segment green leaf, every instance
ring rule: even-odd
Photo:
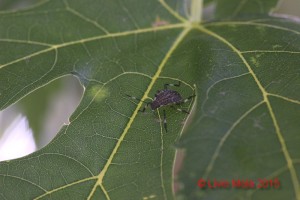
[[[79,78],[86,90],[79,106],[70,119],[70,123],[64,126],[52,142],[44,148],[28,156],[0,164],[0,194],[3,199],[174,199],[172,170],[174,163],[176,145],[184,149],[186,154],[179,178],[183,187],[178,191],[181,197],[187,199],[221,199],[247,198],[258,199],[291,197],[288,199],[300,199],[299,189],[298,142],[300,106],[299,79],[300,25],[289,20],[265,16],[253,21],[246,20],[215,22],[200,24],[201,4],[193,0],[192,4],[200,9],[189,8],[189,14],[183,14],[184,8],[182,1],[136,1],[132,0],[118,1],[54,1],[45,1],[34,7],[16,12],[4,12],[0,14],[0,45],[5,50],[0,57],[0,106],[2,110],[34,90],[60,77],[71,74]],[[137,112],[144,107],[143,103],[128,99],[127,94],[149,101],[165,83],[174,83],[182,81],[182,86],[176,89],[184,98],[196,93],[196,101],[182,105],[182,109],[193,110],[187,123],[185,115],[169,107],[166,108],[168,129],[166,134],[163,125],[162,107],[154,114],[149,110],[144,113]],[[196,183],[200,178],[233,179],[253,179],[278,177],[282,183],[282,189],[256,190],[231,189],[201,190]],[[183,126],[187,132],[180,138]]]
[[[204,0],[203,3],[205,5],[207,5],[214,2],[214,0]]]
[[[217,0],[216,3],[216,8],[215,17],[219,19],[226,18],[226,19],[235,17],[241,15],[249,15],[266,14],[270,12],[276,5],[278,1],[279,0],[264,0],[266,1],[260,0],[258,1],[254,0]]]
[[[38,3],[38,0],[24,0],[26,1],[22,0],[2,0],[0,3],[0,10],[14,10],[30,6],[36,3]]]
[[[300,199],[299,174],[300,170],[298,162],[300,150],[299,146],[300,90],[300,29],[299,24],[287,20],[275,18],[267,18],[256,22],[240,21],[217,22],[209,23],[197,29],[204,35],[199,36],[199,32],[195,34],[193,41],[186,45],[193,49],[199,49],[195,56],[201,57],[201,61],[194,62],[189,64],[201,66],[197,82],[198,90],[197,107],[195,111],[195,119],[191,124],[187,134],[182,136],[179,146],[185,150],[185,160],[180,178],[183,189],[181,195],[188,199]],[[228,181],[231,185],[233,180],[253,180],[257,186],[253,189],[222,189],[205,189],[199,189],[197,183],[200,178],[207,180]],[[268,189],[257,189],[260,179],[275,181],[276,177],[281,183],[281,188],[277,189],[270,185]]]

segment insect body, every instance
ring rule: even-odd
[[[180,94],[177,91],[166,89],[157,92],[154,99],[150,104],[151,109],[154,110],[160,107],[169,105],[173,104],[180,103],[182,102],[182,98]]]
[[[150,102],[145,102],[135,97],[128,95],[127,96],[133,99],[144,102],[146,104],[142,110],[139,110],[140,112],[144,112],[149,105],[150,105],[152,111],[153,111],[161,107],[168,106],[181,112],[189,114],[189,112],[185,110],[180,109],[175,107],[175,105],[179,105],[184,103],[192,99],[196,95],[192,95],[185,99],[183,99],[179,93],[177,91],[168,89],[168,86],[174,86],[179,87],[181,83],[182,82],[178,82],[178,84],[166,84],[164,85],[164,89],[159,91],[155,94],[155,98]],[[164,122],[163,120],[165,130],[167,133],[167,124],[165,110],[163,110],[164,118]]]

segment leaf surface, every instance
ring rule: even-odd
[[[195,119],[191,124],[187,132],[181,139],[179,146],[185,150],[185,160],[180,178],[184,187],[183,194],[187,199],[217,199],[221,198],[230,199],[281,199],[286,198],[299,199],[299,167],[297,161],[299,157],[299,133],[300,127],[297,121],[300,116],[299,71],[300,58],[299,25],[286,20],[270,18],[255,22],[239,21],[217,22],[205,24],[203,28],[199,28],[206,36],[205,42],[210,41],[209,46],[206,50],[206,56],[201,62],[202,73],[198,75],[202,81],[199,90]],[[207,181],[226,180],[231,184],[230,189],[209,189],[206,184],[206,189],[198,189],[197,182],[201,178]],[[246,189],[233,189],[232,180],[237,181],[253,180],[256,188]],[[275,182],[276,178],[281,182],[279,189],[269,185],[266,189],[258,189],[260,184],[259,179]],[[204,46],[202,40],[192,41],[195,46]]]
[[[221,19],[227,18],[225,19],[233,18],[238,16],[249,15],[267,14],[275,8],[278,1],[279,0],[268,0],[264,1],[258,0],[259,1],[249,0],[216,0],[216,10],[215,14],[216,18]]]

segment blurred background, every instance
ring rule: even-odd
[[[84,90],[77,78],[70,75],[56,80],[41,88],[40,88],[29,94],[15,104],[10,106],[2,111],[0,111],[0,161],[21,157],[37,150],[45,146],[52,140],[63,125],[69,123],[69,118],[80,102]],[[276,9],[276,13],[296,16],[300,17],[300,0],[281,0]],[[41,1],[42,0],[0,0],[0,11],[6,11],[29,7]],[[205,19],[210,19],[214,10],[214,2],[206,5],[204,16]]]

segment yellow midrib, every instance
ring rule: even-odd
[[[32,44],[37,44],[47,46],[49,47],[26,56],[16,59],[13,61],[0,65],[0,69],[5,67],[25,60],[39,55],[45,53],[50,52],[50,51],[77,44],[89,42],[97,40],[109,38],[126,36],[136,34],[145,33],[150,32],[167,30],[172,29],[181,28],[185,26],[182,22],[177,24],[172,24],[164,26],[158,27],[154,27],[127,31],[107,34],[98,36],[91,37],[74,41],[58,44],[49,44],[32,42],[17,40],[11,39],[7,39],[4,41],[9,42],[13,42],[22,43],[27,44],[25,43]]]
[[[110,199],[102,184],[103,180],[104,177],[114,157],[120,146],[132,124],[134,120],[138,113],[138,111],[141,107],[143,103],[144,102],[139,102],[130,119],[120,137],[118,141],[104,167],[98,176],[98,179],[93,188],[88,198],[90,200],[92,196],[96,190],[97,186],[100,186],[105,194],[107,199]],[[190,30],[192,28],[187,26],[179,35],[176,39],[164,58],[159,66],[150,83],[142,98],[140,99],[145,100],[148,96],[148,95],[152,88],[162,71],[169,58],[174,51],[185,36]]]

